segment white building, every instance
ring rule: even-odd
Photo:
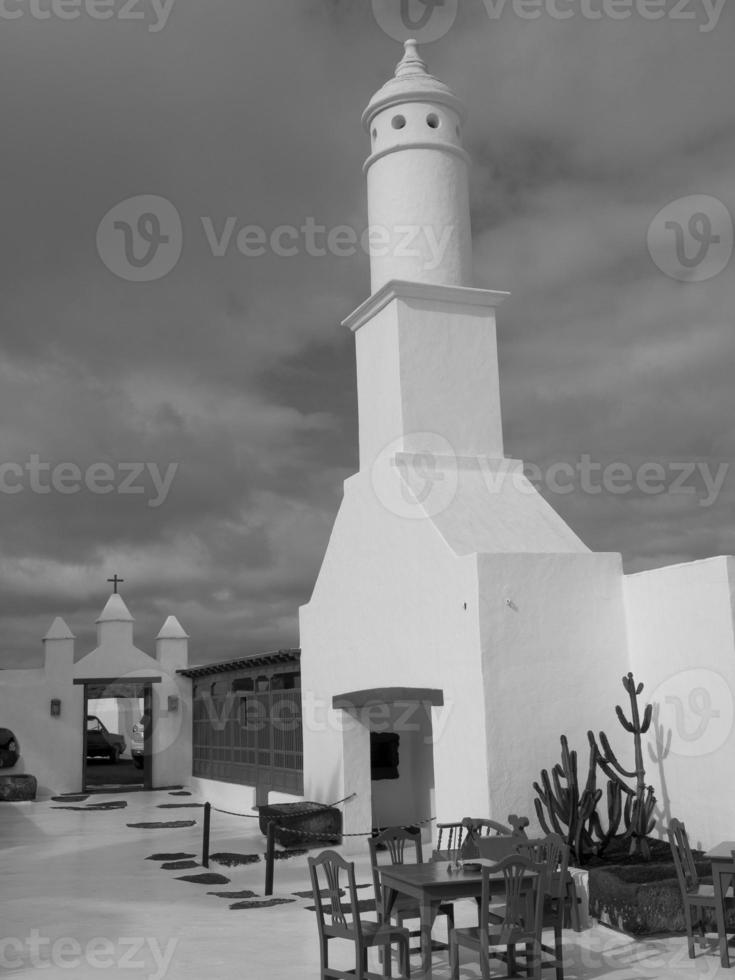
[[[620,678],[630,670],[646,685],[644,698],[663,692],[657,718],[664,725],[679,701],[682,728],[663,762],[665,799],[659,767],[648,764],[663,816],[672,811],[713,841],[729,833],[735,801],[718,777],[732,758],[732,695],[735,679],[733,558],[719,558],[625,577],[620,554],[593,554],[524,478],[521,463],[504,457],[494,316],[506,293],[472,288],[467,155],[462,145],[463,108],[455,95],[427,72],[411,41],[394,75],[372,98],[362,117],[371,142],[365,168],[373,249],[370,297],[343,322],[355,334],[361,469],[345,482],[344,496],[311,599],[300,614],[304,708],[304,797],[325,802],[356,794],[345,807],[345,831],[362,832],[378,825],[483,816],[504,820],[510,812],[532,815],[533,781],[559,759],[559,736],[566,733],[586,770],[587,730],[604,728],[623,759],[632,743],[614,715],[614,704],[629,708]],[[710,702],[719,704],[720,733],[697,753],[686,749],[686,732],[702,721],[689,694],[705,678]],[[371,779],[371,733],[374,758],[387,774],[395,759],[388,735],[399,735],[397,778]],[[715,791],[726,803],[715,810],[708,803]]]
[[[39,796],[80,791],[85,788],[85,738],[87,713],[95,714],[94,706],[116,700],[120,706],[115,721],[107,713],[111,731],[124,736],[129,759],[131,723],[139,721],[137,706],[141,703],[153,721],[149,729],[142,781],[149,788],[188,783],[191,777],[191,681],[176,672],[188,666],[188,637],[174,616],[168,617],[157,637],[155,657],[135,647],[133,640],[134,620],[120,594],[111,594],[97,621],[97,647],[75,662],[75,637],[62,618],[55,619],[44,639],[44,660],[43,667],[0,671],[0,716],[3,726],[14,732],[20,745],[20,757],[15,766],[0,770],[0,776],[28,773],[37,778]]]

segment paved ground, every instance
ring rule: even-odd
[[[121,759],[114,763],[105,758],[91,758],[86,760],[86,785],[93,788],[104,787],[110,787],[120,785],[143,785],[143,771],[134,766],[132,759]]]
[[[229,880],[213,886],[179,879],[206,869],[162,866],[201,859],[201,808],[177,805],[201,802],[195,798],[158,791],[90,795],[87,799],[0,805],[0,976],[87,980],[117,977],[153,980],[217,980],[221,978],[317,980],[319,973],[316,925],[309,899],[293,894],[309,888],[305,856],[276,863],[274,895],[282,904],[253,908],[252,903],[264,902],[264,861],[231,868],[212,862],[209,870]],[[586,978],[692,980],[715,976],[735,980],[735,971],[722,970],[713,949],[689,961],[683,937],[636,942],[598,925],[584,933],[565,932],[565,977],[569,980]],[[263,854],[264,842],[257,830],[257,821],[213,812],[211,853]],[[449,980],[445,952],[436,952],[434,973],[437,980]],[[457,920],[472,922],[474,902],[457,903]],[[461,980],[479,979],[479,966],[469,961],[462,963]],[[358,858],[358,883],[371,883],[366,857]],[[129,827],[131,823],[185,822],[179,827]],[[111,809],[85,809],[110,802]],[[175,856],[170,860],[148,858],[164,854]],[[413,959],[413,977],[418,976],[418,961]]]

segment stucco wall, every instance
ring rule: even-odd
[[[432,721],[438,820],[453,820],[470,811],[482,812],[485,798],[481,781],[466,776],[486,769],[482,697],[466,699],[466,690],[478,689],[481,680],[478,621],[471,599],[478,594],[475,558],[456,558],[429,519],[410,519],[394,515],[380,501],[369,472],[350,477],[311,602],[301,609],[302,687],[304,694],[304,759],[305,797],[326,803],[346,795],[356,777],[354,767],[348,770],[347,787],[343,762],[343,712],[330,709],[333,695],[374,687],[401,686],[442,689],[445,706],[432,708]],[[362,830],[372,813],[369,799],[345,806],[345,829]],[[359,764],[364,772],[369,773],[369,751]]]
[[[625,633],[620,554],[560,554],[483,555],[479,557],[480,611],[483,653],[483,683],[487,712],[489,816],[504,822],[510,812],[528,816],[536,828],[533,782],[544,768],[551,769],[560,759],[560,736],[566,733],[571,748],[577,749],[581,776],[584,780],[589,756],[586,731],[604,729],[625,759],[629,739],[615,717],[614,707],[625,693],[620,679],[628,670],[627,638]]]
[[[685,820],[691,838],[707,847],[732,836],[735,813],[735,787],[729,777],[735,752],[735,733],[733,729],[733,704],[735,700],[735,648],[733,622],[733,593],[735,589],[735,558],[718,557],[700,561],[667,567],[626,576],[624,583],[631,661],[635,676],[646,684],[642,697],[654,703],[664,750],[670,737],[669,753],[662,760],[653,725],[647,741],[646,764],[660,804],[658,812],[664,823],[672,816]]]
[[[0,724],[14,732],[20,744],[21,756],[14,767],[0,770],[0,774],[29,773],[37,777],[39,797],[47,797],[58,793],[78,791],[81,787],[82,773],[82,750],[83,702],[82,689],[72,687],[70,677],[66,683],[57,678],[48,678],[42,668],[32,669],[5,670],[0,673]],[[55,718],[50,716],[50,701],[53,697],[61,700],[61,715]]]

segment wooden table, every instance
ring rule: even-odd
[[[726,968],[730,967],[725,919],[725,908],[724,897],[735,876],[735,862],[732,853],[735,848],[735,841],[722,841],[703,856],[712,862],[712,870],[720,951],[721,965]]]
[[[447,862],[429,862],[420,864],[387,865],[379,867],[384,901],[384,915],[388,919],[398,893],[408,895],[417,900],[420,910],[422,975],[428,980],[432,978],[431,951],[431,931],[441,903],[464,898],[480,898],[482,891],[482,871],[469,872],[458,869],[448,870]],[[504,890],[504,879],[502,873],[490,876],[498,882],[499,890]],[[493,862],[485,861],[487,865]]]

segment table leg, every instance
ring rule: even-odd
[[[430,901],[427,899],[421,903],[420,909],[421,929],[421,976],[428,980],[432,980],[432,940],[431,938],[434,922],[438,912],[439,903]]]
[[[720,950],[721,966],[728,969],[730,965],[728,950],[728,943],[725,922],[724,894],[729,886],[728,882],[723,889],[722,879],[725,875],[725,872],[720,871],[716,864],[713,864],[713,878],[716,908],[716,916]]]

